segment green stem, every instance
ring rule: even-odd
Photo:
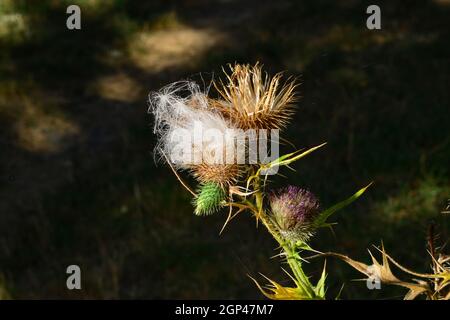
[[[315,299],[319,298],[314,291],[314,287],[309,280],[303,269],[301,265],[301,261],[297,258],[296,253],[294,248],[290,248],[289,244],[282,247],[286,254],[286,258],[289,265],[297,281],[302,288],[308,295],[311,299]]]

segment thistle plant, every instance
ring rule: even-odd
[[[303,267],[305,252],[319,253],[308,244],[318,229],[331,226],[329,219],[332,214],[348,205],[362,195],[369,186],[364,187],[342,202],[323,210],[317,197],[307,189],[296,186],[290,186],[272,191],[266,177],[284,167],[290,168],[294,163],[325,145],[324,143],[305,150],[297,150],[266,161],[243,163],[237,161],[238,156],[234,154],[230,157],[232,161],[223,161],[228,155],[227,151],[252,139],[259,145],[263,142],[258,134],[270,130],[283,130],[288,124],[295,110],[297,81],[290,78],[284,80],[281,73],[271,77],[258,65],[230,65],[223,81],[214,81],[212,87],[217,93],[215,98],[192,81],[184,81],[173,83],[150,95],[150,111],[155,117],[154,131],[158,138],[155,154],[169,165],[180,182],[193,196],[194,211],[197,216],[206,216],[227,208],[228,214],[221,232],[231,220],[240,214],[249,213],[256,219],[258,225],[263,225],[274,239],[280,252],[279,257],[287,263],[290,270],[286,272],[292,280],[293,286],[286,287],[266,277],[268,284],[262,287],[256,279],[251,278],[265,296],[272,299],[325,299],[327,275],[325,265],[319,279],[315,282],[306,274]],[[212,129],[221,134],[223,139],[215,139],[195,136],[199,125],[203,129]],[[181,172],[187,172],[198,181],[196,192],[181,178]],[[246,146],[243,154],[249,156],[254,150]],[[249,138],[244,130],[253,130],[256,134]],[[191,135],[194,139],[181,139]]]

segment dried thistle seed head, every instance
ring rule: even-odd
[[[194,200],[195,210],[195,214],[200,216],[203,215],[209,215],[219,210],[222,202],[226,198],[226,194],[222,186],[216,183],[212,182],[207,183],[202,185],[198,193],[198,195]]]
[[[226,150],[233,150],[237,141],[241,141],[243,133],[238,131],[235,126],[218,111],[210,107],[207,96],[196,83],[189,81],[182,81],[173,83],[150,95],[150,111],[155,115],[155,123],[154,132],[159,136],[155,154],[159,154],[161,158],[170,161],[174,168],[180,170],[189,170],[201,183],[214,182],[224,186],[238,180],[238,165],[226,165]],[[204,133],[212,130],[221,136],[217,139],[195,138],[195,132],[200,130]],[[177,161],[173,160],[175,154]]]
[[[278,226],[281,234],[288,240],[297,241],[306,241],[311,237],[315,230],[314,221],[318,216],[320,207],[318,199],[310,191],[294,186],[288,186],[271,195],[270,198],[270,203],[271,209],[274,219]]]
[[[204,184],[210,182],[216,183],[224,188],[228,186],[236,183],[240,175],[239,165],[235,164],[199,164],[201,165],[196,165],[191,168],[192,175],[199,181]]]
[[[235,64],[234,66],[230,65],[231,75],[224,71],[227,78],[227,82],[215,82],[214,84],[222,99],[210,101],[211,106],[217,109],[240,128],[245,129],[280,129],[285,127],[293,114],[294,104],[296,101],[294,90],[297,86],[294,80],[288,79],[283,83],[281,83],[282,76],[280,72],[271,78],[264,72],[262,72],[262,67],[257,63],[255,66]]]

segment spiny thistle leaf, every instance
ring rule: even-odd
[[[285,158],[280,161],[278,161],[274,164],[277,165],[281,166],[284,165],[289,165],[289,164],[298,160],[302,158],[316,150],[327,144],[326,142],[311,148],[299,154],[298,153],[298,152],[302,152],[300,150],[291,154],[289,154],[289,157]]]
[[[438,299],[449,300],[450,296],[450,291],[446,294],[444,289],[450,286],[450,269],[445,266],[445,262],[449,261],[450,257],[441,254],[436,260],[430,252],[431,257],[435,263],[432,274],[426,273],[419,273],[411,270],[405,267],[400,264],[382,249],[376,248],[377,250],[381,252],[383,256],[390,260],[394,265],[404,272],[410,275],[420,278],[431,280],[434,285],[430,287],[435,289],[432,295],[434,299]],[[423,282],[425,281],[419,280],[414,280],[417,282]]]
[[[308,296],[306,292],[305,292],[299,287],[285,287],[263,275],[261,275],[269,281],[269,284],[267,285],[267,289],[264,289],[254,278],[250,277],[255,283],[259,290],[268,298],[274,300],[312,300],[312,298]]]
[[[390,285],[399,286],[409,289],[403,298],[406,300],[413,300],[418,296],[426,293],[430,291],[428,283],[422,280],[413,280],[417,283],[409,282],[405,282],[398,279],[392,272],[388,260],[389,258],[383,247],[379,250],[382,255],[382,263],[379,263],[369,251],[369,253],[372,259],[372,265],[368,265],[364,263],[354,260],[345,255],[329,252],[322,255],[337,257],[368,277],[370,279],[376,278],[382,283]]]
[[[262,173],[263,174],[268,170],[274,167],[288,166],[292,163],[302,158],[316,150],[327,144],[326,142],[319,145],[306,150],[307,151],[300,150],[287,154],[284,155],[278,158],[267,164],[262,165],[260,169],[259,170],[258,174]]]
[[[308,244],[306,242],[300,241],[296,241],[294,245],[295,251],[308,251],[317,253],[321,253],[321,252],[314,249]]]
[[[329,226],[328,222],[327,224],[327,219],[334,213],[339,210],[347,206],[360,197],[372,183],[370,183],[365,187],[356,192],[355,194],[343,201],[342,201],[320,213],[318,217],[315,221],[316,227],[322,227]]]
[[[326,289],[325,284],[327,276],[326,269],[326,261],[325,261],[323,270],[321,276],[315,288],[315,292],[317,296],[324,298],[325,298]]]
[[[201,186],[200,191],[199,189],[198,195],[194,200],[195,210],[195,214],[199,216],[205,215],[209,215],[219,210],[221,205],[221,201],[225,200],[226,194],[223,188],[217,183],[210,182]]]
[[[302,158],[316,150],[327,144],[326,142],[311,148],[304,151],[302,149],[283,155],[269,163],[260,165],[260,167],[255,174],[250,175],[247,180],[246,189],[248,190],[252,181],[256,179],[261,175],[266,175],[267,179],[267,174],[272,168],[284,166],[290,168],[289,165],[294,162]]]

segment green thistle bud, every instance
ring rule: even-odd
[[[195,210],[195,214],[199,216],[204,215],[209,215],[219,210],[222,202],[226,198],[226,194],[223,188],[218,184],[213,182],[209,182],[203,185],[202,185],[199,191],[198,195],[194,200]]]

